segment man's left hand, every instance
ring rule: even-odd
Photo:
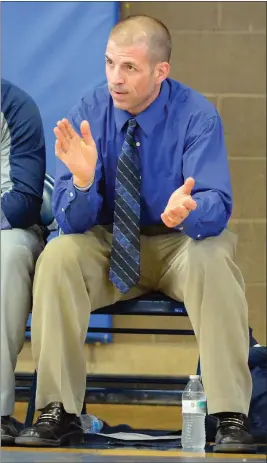
[[[194,186],[195,182],[193,178],[189,177],[182,186],[173,192],[164,211],[161,215],[161,218],[163,222],[167,227],[172,228],[178,226],[181,222],[187,218],[190,212],[196,209],[197,205],[196,201],[191,198],[191,192]]]

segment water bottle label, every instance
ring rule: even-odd
[[[206,412],[206,401],[196,400],[183,400],[182,403],[182,413],[188,413],[192,414],[201,413],[205,414]]]

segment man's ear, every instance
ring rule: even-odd
[[[170,72],[170,64],[167,62],[161,62],[156,65],[156,82],[157,84],[161,84],[168,76]]]

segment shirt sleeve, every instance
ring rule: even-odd
[[[195,240],[219,235],[226,227],[232,211],[232,192],[229,167],[224,139],[223,126],[219,116],[215,116],[211,118],[204,116],[199,116],[193,124],[193,128],[189,132],[186,142],[183,158],[183,174],[184,180],[189,177],[195,178],[195,184],[192,195],[197,204],[196,210],[191,212],[187,218],[176,228],[182,231]]]
[[[12,229],[12,228],[10,224],[6,218],[6,217],[2,209],[1,210],[1,230],[8,230]]]
[[[100,155],[100,148],[95,139],[97,147],[98,155],[94,182],[85,192],[74,187],[72,174],[66,166],[61,160],[57,159],[55,184],[52,203],[53,212],[60,227],[64,234],[83,233],[87,231],[97,224],[98,220],[98,214],[101,209],[103,201],[101,193],[102,167],[102,163]],[[81,104],[73,109],[69,115],[68,119],[77,133],[81,136],[80,127],[82,120],[89,120],[88,114],[85,114]]]
[[[8,137],[6,132],[3,137],[1,133],[1,149],[9,151],[9,154],[11,188],[4,192],[1,199],[1,207],[5,217],[11,228],[20,228],[24,229],[36,224],[40,223],[40,212],[42,203],[42,199],[46,164],[45,142],[42,122],[38,107],[30,97],[19,103],[12,121],[8,121]]]

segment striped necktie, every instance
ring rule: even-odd
[[[140,173],[139,156],[136,147],[134,137],[134,133],[137,123],[135,119],[129,119],[126,136],[122,147],[122,151],[118,161],[115,189],[115,202],[113,228],[113,236],[111,254],[109,278],[123,295],[138,283],[140,276]]]

